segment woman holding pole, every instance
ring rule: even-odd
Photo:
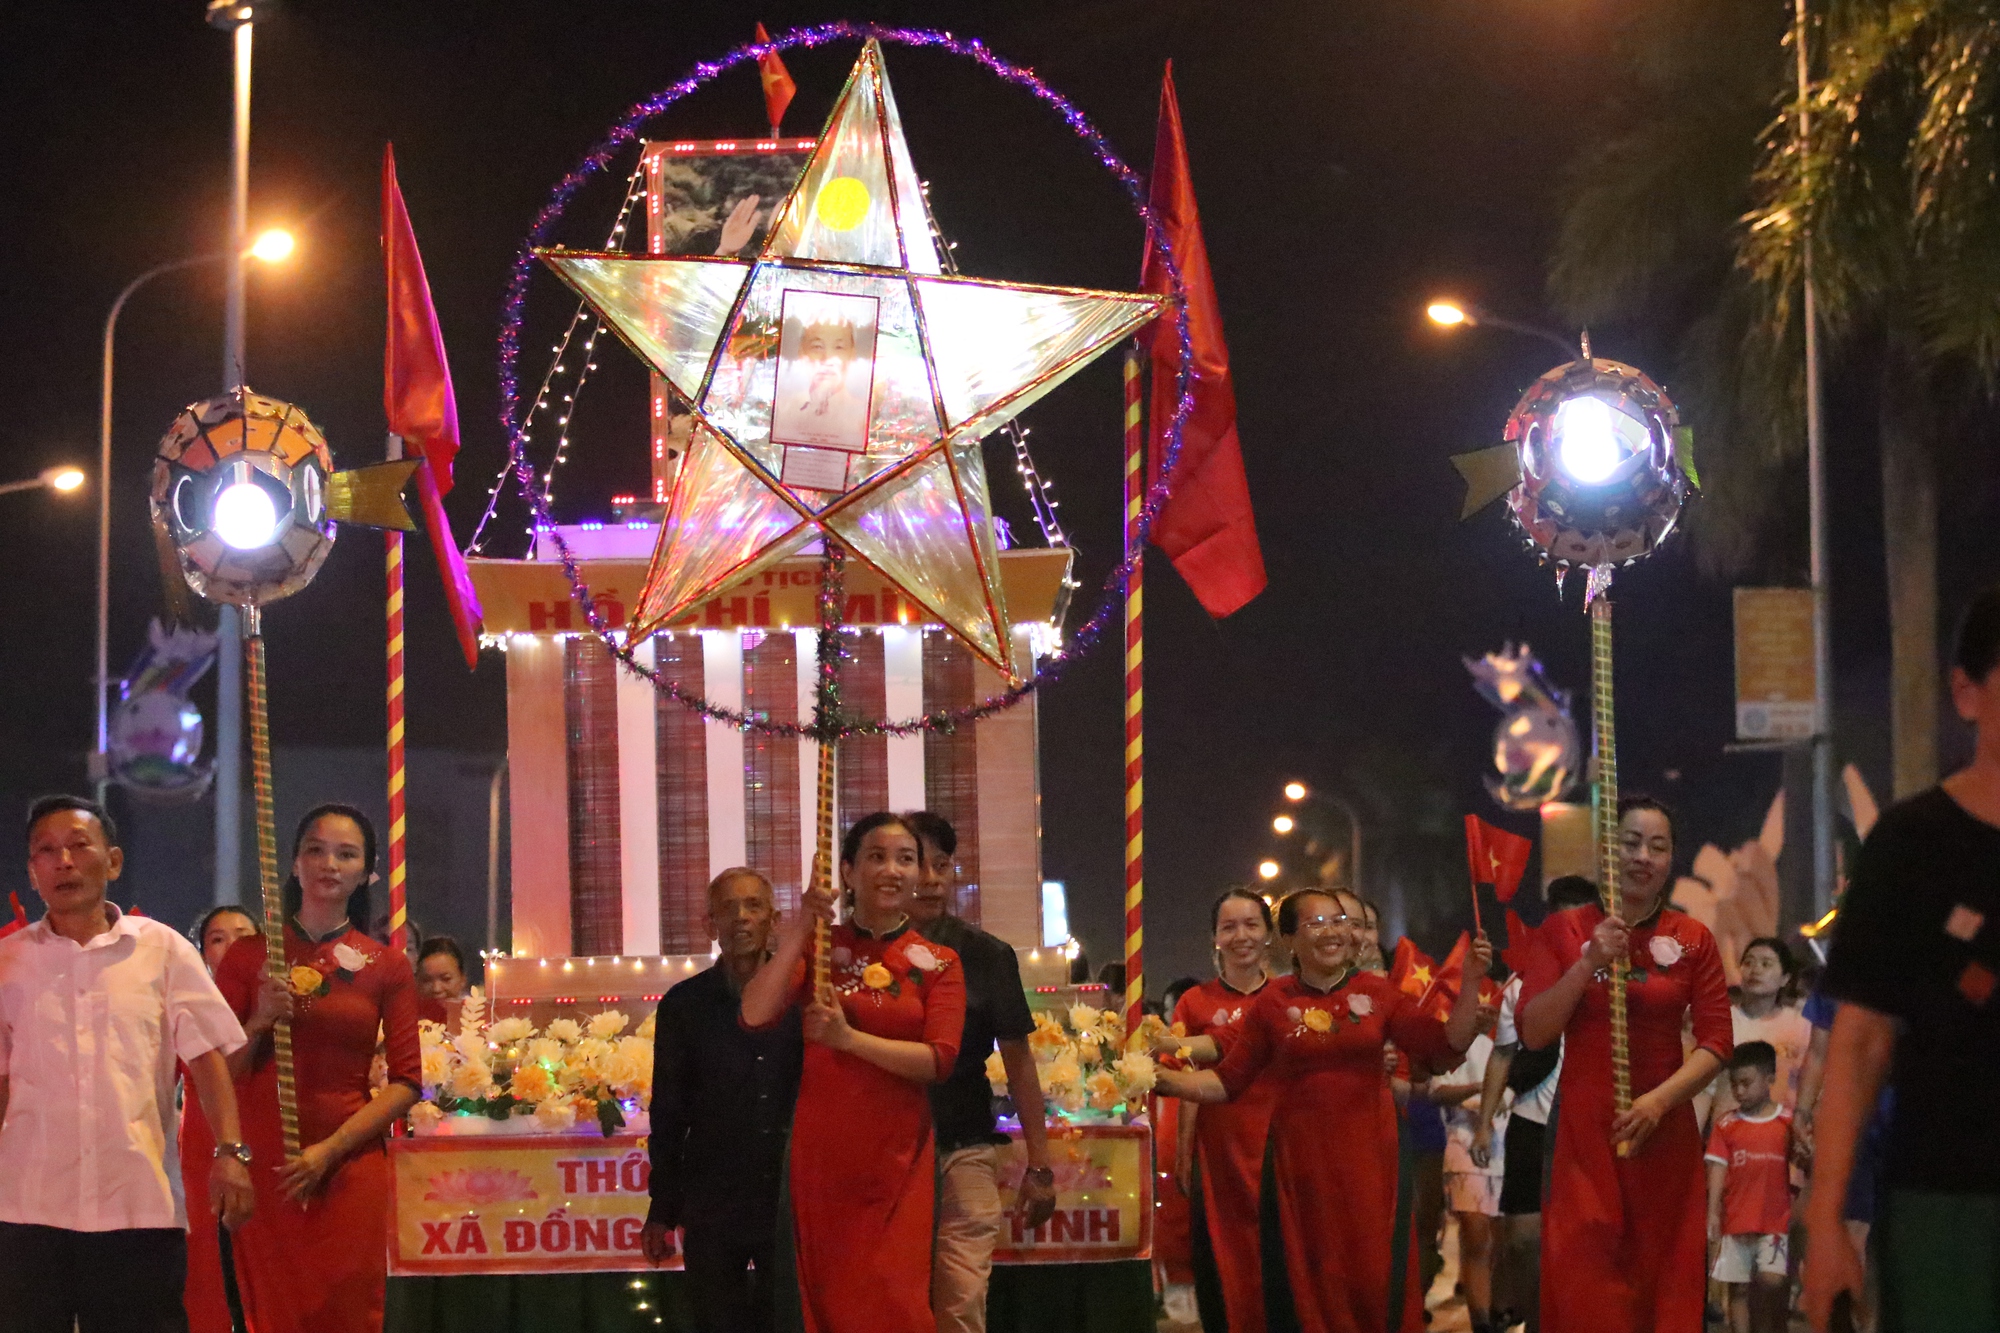
[[[1612,916],[1595,904],[1554,913],[1539,930],[1524,973],[1516,1020],[1522,1044],[1533,1050],[1564,1040],[1557,1130],[1543,1215],[1541,1318],[1545,1333],[1597,1333],[1610,1329],[1665,1333],[1702,1328],[1705,1295],[1706,1201],[1701,1140],[1691,1100],[1712,1081],[1733,1048],[1730,1006],[1718,948],[1706,927],[1667,905],[1674,851],[1673,817],[1662,803],[1634,796],[1619,803],[1620,912]],[[1618,959],[1629,959],[1627,990],[1631,1107],[1615,1111],[1608,971]],[[1681,1032],[1691,1016],[1695,1048],[1684,1055]]]

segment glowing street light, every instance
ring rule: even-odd
[[[1444,327],[1451,327],[1472,322],[1465,309],[1454,301],[1440,299],[1432,302],[1427,306],[1426,315],[1435,323]]]
[[[1260,862],[1257,869],[1260,878],[1267,881],[1276,879],[1282,871],[1278,861],[1267,859]]]
[[[1280,835],[1290,834],[1296,826],[1295,821],[1291,815],[1281,814],[1273,818],[1272,825],[1274,831]]]
[[[1308,790],[1305,785],[1295,780],[1286,784],[1282,791],[1286,799],[1293,802],[1302,801],[1308,795]]]
[[[48,489],[63,493],[73,492],[82,487],[87,479],[87,475],[82,469],[72,466],[59,466],[46,469],[33,478],[0,484],[0,494],[4,494],[39,489]]]
[[[282,228],[270,228],[259,234],[247,250],[248,255],[267,264],[279,263],[291,257],[296,247],[296,241],[292,233]]]
[[[1428,303],[1425,312],[1430,321],[1442,329],[1470,328],[1488,325],[1552,342],[1572,358],[1577,352],[1577,343],[1549,329],[1495,315],[1474,305],[1449,298],[1440,297]],[[1587,332],[1582,339],[1583,356],[1589,357]]]

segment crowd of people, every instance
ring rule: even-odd
[[[1574,877],[1550,883],[1544,923],[1507,949],[1515,968],[1488,1008],[1489,940],[1472,940],[1450,1008],[1441,1014],[1388,978],[1373,905],[1340,888],[1301,888],[1276,901],[1231,888],[1212,907],[1215,977],[1181,984],[1153,1041],[1160,1060],[1153,1117],[1160,1167],[1188,1214],[1159,1232],[1164,1267],[1185,1261],[1205,1333],[1417,1333],[1449,1229],[1474,1330],[1689,1333],[1720,1317],[1737,1333],[1786,1329],[1795,1303],[1815,1330],[1876,1326],[1888,1333],[1987,1333],[2000,1326],[2000,1165],[1986,1121],[2000,1084],[2000,589],[1978,600],[1961,630],[1952,697],[1977,736],[1970,766],[1883,815],[1857,857],[1828,966],[1812,978],[1780,938],[1743,948],[1733,995],[1713,935],[1667,901],[1678,842],[1672,812],[1644,797],[1622,803],[1616,901]],[[251,1329],[258,1333],[363,1333],[383,1326],[388,1179],[384,1140],[421,1096],[419,1016],[448,1019],[469,981],[463,951],[440,937],[407,957],[368,933],[376,833],[359,809],[322,804],[299,823],[284,898],[282,977],[267,968],[267,934],[239,907],[212,910],[185,936],[106,898],[124,866],[112,817],[91,800],[58,795],[34,803],[25,826],[29,875],[46,914],[0,941],[0,1316],[23,1333]],[[1027,1000],[1012,947],[951,914],[957,836],[938,815],[880,812],[846,830],[834,888],[807,887],[798,912],[780,914],[769,879],[748,867],[724,871],[708,888],[714,965],[668,991],[658,1010],[646,1258],[681,1256],[698,1327],[718,1333],[956,1333],[983,1330],[995,1247],[1009,1210],[1036,1228],[1057,1204]],[[1006,1198],[988,1061],[997,1054],[1021,1128],[1026,1167]],[[278,1045],[289,1039],[297,1119],[280,1112]],[[1626,1000],[1621,1043],[1609,983],[1622,970]]]

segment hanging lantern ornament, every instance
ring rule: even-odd
[[[401,493],[421,460],[395,460],[345,472],[334,472],[326,439],[299,407],[240,388],[186,407],[163,437],[154,462],[150,508],[170,608],[177,620],[186,620],[185,584],[207,600],[242,609],[245,659],[267,975],[284,981],[286,971],[268,725],[268,693],[260,609],[305,587],[321,568],[334,542],[336,523],[415,530]],[[297,1155],[300,1141],[288,1020],[280,1018],[273,1033],[280,1117],[286,1155]]]
[[[1650,553],[1674,531],[1684,502],[1698,485],[1692,464],[1690,435],[1665,391],[1640,370],[1611,360],[1584,358],[1549,370],[1528,389],[1506,420],[1501,445],[1453,458],[1469,486],[1463,515],[1467,517],[1502,496],[1529,545],[1561,572],[1576,565],[1589,569],[1628,564]]]

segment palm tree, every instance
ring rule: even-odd
[[[1803,448],[1800,301],[1804,249],[1810,239],[1828,358],[1873,378],[1882,469],[1891,642],[1893,788],[1900,798],[1936,781],[1939,692],[1936,577],[1939,445],[1955,440],[2000,370],[2000,142],[1991,123],[2000,62],[2000,0],[1835,0],[1821,27],[1825,70],[1811,91],[1812,134],[1799,139],[1790,56],[1781,43],[1789,6],[1754,9],[1724,0],[1688,0],[1635,21],[1627,35],[1633,81],[1607,135],[1574,168],[1551,270],[1552,296],[1577,322],[1664,322],[1679,331],[1674,378],[1695,430],[1706,493],[1690,524],[1704,568],[1718,576],[1801,571],[1798,486],[1775,485]]]

